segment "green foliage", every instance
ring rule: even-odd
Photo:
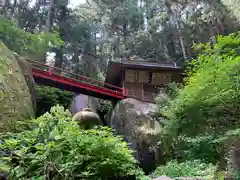
[[[214,179],[214,174],[216,170],[216,167],[211,164],[207,164],[202,162],[199,160],[187,161],[182,163],[178,163],[176,160],[168,162],[166,166],[162,166],[158,167],[155,171],[151,176],[156,177],[158,177],[164,175],[171,177],[179,177],[183,176],[188,177],[200,177],[205,180]]]
[[[165,106],[169,104],[169,102],[177,96],[178,91],[181,86],[181,84],[173,82],[169,83],[162,91],[161,89],[158,95],[155,99],[155,100],[157,104],[160,108],[160,109]]]
[[[221,145],[219,142],[215,141],[216,139],[217,138],[208,134],[202,134],[193,138],[184,136],[179,136],[176,138],[173,150],[174,150],[174,156],[180,160],[188,160],[201,159],[202,161],[207,163],[210,162],[217,164],[220,158],[221,158],[225,155],[221,151]]]
[[[102,127],[85,131],[78,128],[76,122],[72,121],[69,111],[64,111],[63,107],[58,106],[51,108],[50,113],[45,113],[44,115],[33,121],[32,128],[19,133],[11,133],[3,135],[1,138],[3,142],[0,147],[1,159],[0,158],[1,167],[1,171],[7,171],[11,179],[27,180],[28,179],[54,179],[58,180],[89,179],[104,179],[134,175],[139,177],[143,177],[142,171],[137,168],[135,159],[132,155],[132,151],[128,150],[127,145],[120,136],[114,137],[111,132],[111,129]]]
[[[15,26],[12,22],[1,17],[0,18],[0,38],[7,47],[11,50],[19,54],[24,55],[32,55],[44,53],[52,46],[53,47],[58,47],[63,43],[61,39],[59,38],[58,34],[49,33],[45,33],[33,34],[25,31]]]
[[[99,100],[99,104],[100,102],[99,108],[98,106],[97,110],[99,114],[103,114],[103,115],[107,114],[107,113],[111,108],[111,102],[109,101],[104,100],[100,99]]]
[[[36,86],[36,95],[37,109],[36,113],[37,117],[50,110],[51,107],[56,105],[59,104],[65,108],[69,108],[72,100],[73,100],[74,96],[74,94],[70,92],[61,90],[56,88],[44,86]]]
[[[210,56],[212,55],[217,58],[215,62],[218,62],[220,57],[217,57],[222,55],[229,56],[233,56],[240,55],[240,32],[235,32],[237,33],[233,33],[227,36],[218,36],[217,41],[217,42],[212,49],[209,42],[204,44],[205,43],[194,44],[193,46],[195,50],[201,53],[199,57],[200,58],[194,59],[189,63],[185,63],[187,64],[187,71],[186,71],[189,76],[191,76],[200,68],[202,68],[209,63],[210,63],[207,57],[205,56]]]
[[[217,37],[217,42],[212,49],[209,44],[201,44],[194,47],[202,51],[198,58],[192,61],[188,66],[187,73],[189,76],[185,81],[185,86],[177,91],[174,98],[167,102],[165,106],[160,108],[161,119],[160,119],[163,126],[163,142],[166,152],[170,156],[183,160],[201,159],[206,162],[218,163],[223,156],[224,143],[231,141],[236,134],[239,127],[239,122],[240,113],[239,109],[240,105],[240,93],[239,89],[240,81],[240,58],[239,54],[240,40],[240,33],[236,33],[225,37],[221,36]]]
[[[240,171],[235,171],[233,175],[233,178],[237,180],[239,180],[240,178]]]
[[[240,57],[236,55],[238,47],[240,46],[240,36],[237,34],[224,37],[219,37],[213,50],[205,50],[203,54],[201,54],[195,62],[198,64],[193,69],[191,76],[187,79],[185,87],[178,91],[177,97],[171,102],[169,106],[166,106],[162,113],[171,120],[167,121],[164,129],[167,134],[177,135],[178,133],[193,136],[198,134],[207,132],[215,134],[219,134],[223,133],[230,128],[234,128],[238,125],[237,121],[239,116],[239,101],[240,95],[239,91],[240,73]]]

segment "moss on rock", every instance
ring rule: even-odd
[[[110,126],[115,130],[117,134],[124,136],[126,141],[128,142],[131,149],[135,151],[135,157],[139,162],[142,169],[147,173],[151,172],[153,170],[160,164],[164,164],[164,159],[162,147],[157,145],[161,137],[161,132],[162,128],[160,124],[155,119],[157,111],[157,108],[155,104],[147,103],[136,100],[131,98],[127,98],[117,103],[112,111],[111,116],[108,113],[108,122],[110,122]]]
[[[32,97],[30,92],[29,87],[22,70],[20,66],[13,53],[0,41],[0,132],[8,131],[15,126],[15,122],[18,120],[28,119],[34,116],[34,111],[32,101]]]

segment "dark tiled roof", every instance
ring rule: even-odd
[[[157,63],[153,62],[141,61],[136,61],[132,60],[130,61],[122,61],[122,64],[126,65],[129,66],[127,65],[134,66],[142,66],[152,68],[150,67],[158,68],[156,67],[163,68],[179,69],[181,68],[174,63]]]

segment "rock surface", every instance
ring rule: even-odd
[[[32,75],[31,69],[31,65],[30,64],[26,62],[24,58],[15,53],[14,52],[14,56],[18,63],[22,71],[22,73],[24,76],[28,87],[31,94],[31,98],[34,111],[36,111],[36,96],[35,83],[34,79]]]
[[[227,155],[226,160],[227,158],[227,179],[235,179],[235,177],[234,177],[236,172],[240,172],[240,138],[236,138],[232,140],[230,145],[229,146]]]
[[[161,176],[152,180],[174,180],[166,176]]]
[[[25,70],[20,67],[19,62],[15,57],[13,53],[0,41],[0,108],[0,132],[7,131],[11,128],[13,128],[17,120],[25,120],[30,118],[34,116],[34,106],[33,104],[34,100],[34,96],[31,95],[32,88],[29,89],[30,86],[34,87],[33,85],[32,78],[30,72],[27,68]],[[26,76],[30,77],[31,81],[30,79],[27,83]],[[22,65],[26,62],[22,61]]]
[[[96,112],[96,110],[99,104],[97,99],[86,95],[80,94],[76,96],[72,102],[71,107],[71,111],[72,115],[74,115],[79,112],[83,110],[85,108],[89,108],[94,112]]]
[[[145,103],[129,98],[130,99],[125,99],[119,102],[112,111],[111,115],[109,117],[108,121],[113,129],[115,129],[117,134],[124,136],[126,140],[129,144],[129,147],[135,151],[135,158],[139,161],[140,165],[147,173],[155,169],[157,165],[163,163],[163,159],[161,153],[161,148],[157,147],[157,143],[159,139],[161,128],[158,122],[154,118],[156,111],[156,105],[149,103]]]

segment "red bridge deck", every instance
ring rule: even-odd
[[[30,60],[26,60],[32,65],[32,73],[36,83],[49,86],[54,87],[73,92],[87,95],[103,99],[111,100],[114,99],[118,99],[120,100],[125,98],[126,90],[123,88],[121,88],[99,81],[83,76],[78,75],[64,70],[46,65],[35,61]]]

